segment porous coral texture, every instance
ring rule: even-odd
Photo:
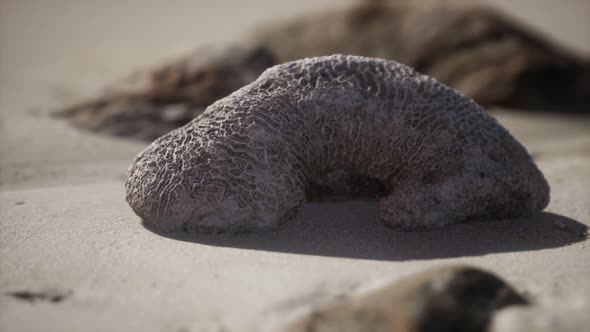
[[[134,160],[126,183],[127,200],[135,212],[147,223],[164,229],[209,232],[271,229],[294,216],[305,200],[309,187],[326,193],[373,194],[379,199],[379,218],[384,224],[403,230],[428,229],[471,219],[485,219],[528,215],[545,207],[549,200],[549,186],[527,152],[502,126],[479,105],[450,88],[397,62],[356,56],[333,55],[290,62],[270,68],[254,82],[213,104],[200,116],[188,124],[156,140]]]

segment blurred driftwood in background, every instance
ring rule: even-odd
[[[190,121],[204,111],[208,105],[252,81],[267,68],[275,64],[306,57],[338,53],[379,57],[404,63],[453,87],[485,106],[502,106],[516,108],[580,113],[588,111],[590,103],[590,61],[560,47],[503,13],[488,7],[453,1],[445,2],[400,0],[362,1],[349,9],[331,11],[304,16],[258,29],[251,38],[237,45],[220,46],[213,49],[201,46],[194,52],[176,60],[136,74],[120,84],[112,86],[102,95],[93,100],[85,101],[56,113],[82,128],[114,135],[151,140]]]

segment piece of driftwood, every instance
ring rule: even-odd
[[[392,0],[388,1],[365,1],[351,8],[307,16],[263,28],[239,46],[234,45],[213,51],[202,49],[179,59],[143,73],[135,89],[111,89],[100,97],[68,108],[56,113],[71,120],[77,126],[99,132],[151,140],[190,121],[204,111],[207,106],[254,80],[265,69],[275,64],[307,57],[339,53],[392,59],[410,66],[455,88],[484,106],[504,106],[520,108],[586,112],[590,109],[590,61],[561,48],[509,17],[491,8],[453,2]]]

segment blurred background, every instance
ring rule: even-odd
[[[364,232],[354,228],[345,234],[363,257],[380,257],[381,261],[358,260],[292,255],[288,259],[276,252],[235,250],[166,239],[146,231],[124,201],[123,183],[130,160],[150,141],[81,130],[63,119],[52,118],[51,112],[99,96],[104,88],[138,70],[157,68],[204,45],[223,46],[248,43],[262,27],[337,9],[346,10],[364,1],[342,0],[155,1],[151,0],[0,0],[0,277],[1,292],[52,285],[75,289],[74,300],[58,307],[25,306],[4,296],[0,298],[0,327],[22,327],[25,331],[41,325],[56,331],[105,324],[105,330],[165,330],[200,318],[227,322],[226,314],[243,315],[229,325],[254,317],[252,313],[321,285],[334,285],[333,292],[342,291],[349,280],[359,283],[370,278],[398,276],[401,272],[421,268],[423,264],[412,260],[387,261],[391,252],[428,252],[428,240],[420,242],[420,249],[396,247],[387,235],[363,242],[353,236]],[[586,224],[590,223],[590,174],[590,119],[587,110],[573,114],[556,109],[551,112],[519,111],[507,106],[490,105],[494,115],[526,146],[553,187],[546,227],[523,241],[499,230],[475,252],[479,254],[509,238],[522,256],[512,256],[509,249],[497,249],[502,255],[483,255],[472,260],[507,274],[519,286],[530,285],[533,293],[560,290],[575,292],[580,284],[588,288],[588,252],[573,246],[555,251],[535,250],[555,246],[551,221],[556,213]],[[533,31],[561,52],[587,63],[590,53],[590,0],[466,0],[462,1],[433,1],[445,4],[486,4],[503,12],[528,31]],[[366,216],[374,216],[374,206],[340,205],[336,208],[315,208],[310,215],[334,219],[333,214],[362,226]],[[468,243],[481,234],[466,228],[449,237],[452,243]],[[331,253],[347,246],[316,237],[312,246]],[[400,235],[401,243],[413,243],[416,235]],[[382,234],[381,225],[376,225],[371,234]],[[155,314],[172,307],[168,316]],[[427,7],[428,0],[414,2]],[[564,282],[555,287],[554,279]],[[561,86],[548,84],[550,90]]]
[[[79,1],[71,0],[37,1],[33,0],[19,1],[1,0],[0,6],[0,100],[2,129],[0,147],[2,183],[9,184],[26,180],[53,181],[56,177],[37,176],[40,171],[30,166],[39,166],[50,174],[65,164],[78,161],[93,169],[95,160],[118,160],[131,157],[141,144],[117,140],[118,149],[113,149],[114,141],[72,129],[65,123],[49,118],[49,112],[96,96],[106,86],[140,69],[148,69],[184,55],[201,46],[214,45],[224,47],[233,43],[247,43],[260,27],[323,12],[350,8],[364,1],[288,1],[254,0],[245,2],[224,0],[210,1]],[[590,51],[590,2],[585,0],[554,1],[550,0],[487,0],[480,3],[500,9],[524,27],[528,27],[558,47],[578,56],[588,58]],[[550,121],[539,125],[544,130],[530,129],[547,133]],[[446,1],[449,5],[459,3],[478,4],[474,1]],[[552,132],[557,136],[563,129],[555,128]],[[571,130],[576,131],[578,125],[574,120]],[[424,5],[430,1],[414,1]],[[518,119],[517,123],[530,123]]]

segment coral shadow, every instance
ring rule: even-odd
[[[207,245],[300,254],[379,260],[407,260],[445,258],[482,255],[492,253],[539,250],[565,246],[586,240],[588,236],[588,227],[580,222],[552,213],[540,213],[528,218],[467,223],[445,227],[438,230],[427,232],[400,232],[389,229],[378,222],[376,201],[349,201],[347,202],[309,203],[304,206],[299,217],[281,226],[278,230],[260,233],[207,235],[203,234],[171,233],[161,232],[143,224],[151,231],[168,238]]]

